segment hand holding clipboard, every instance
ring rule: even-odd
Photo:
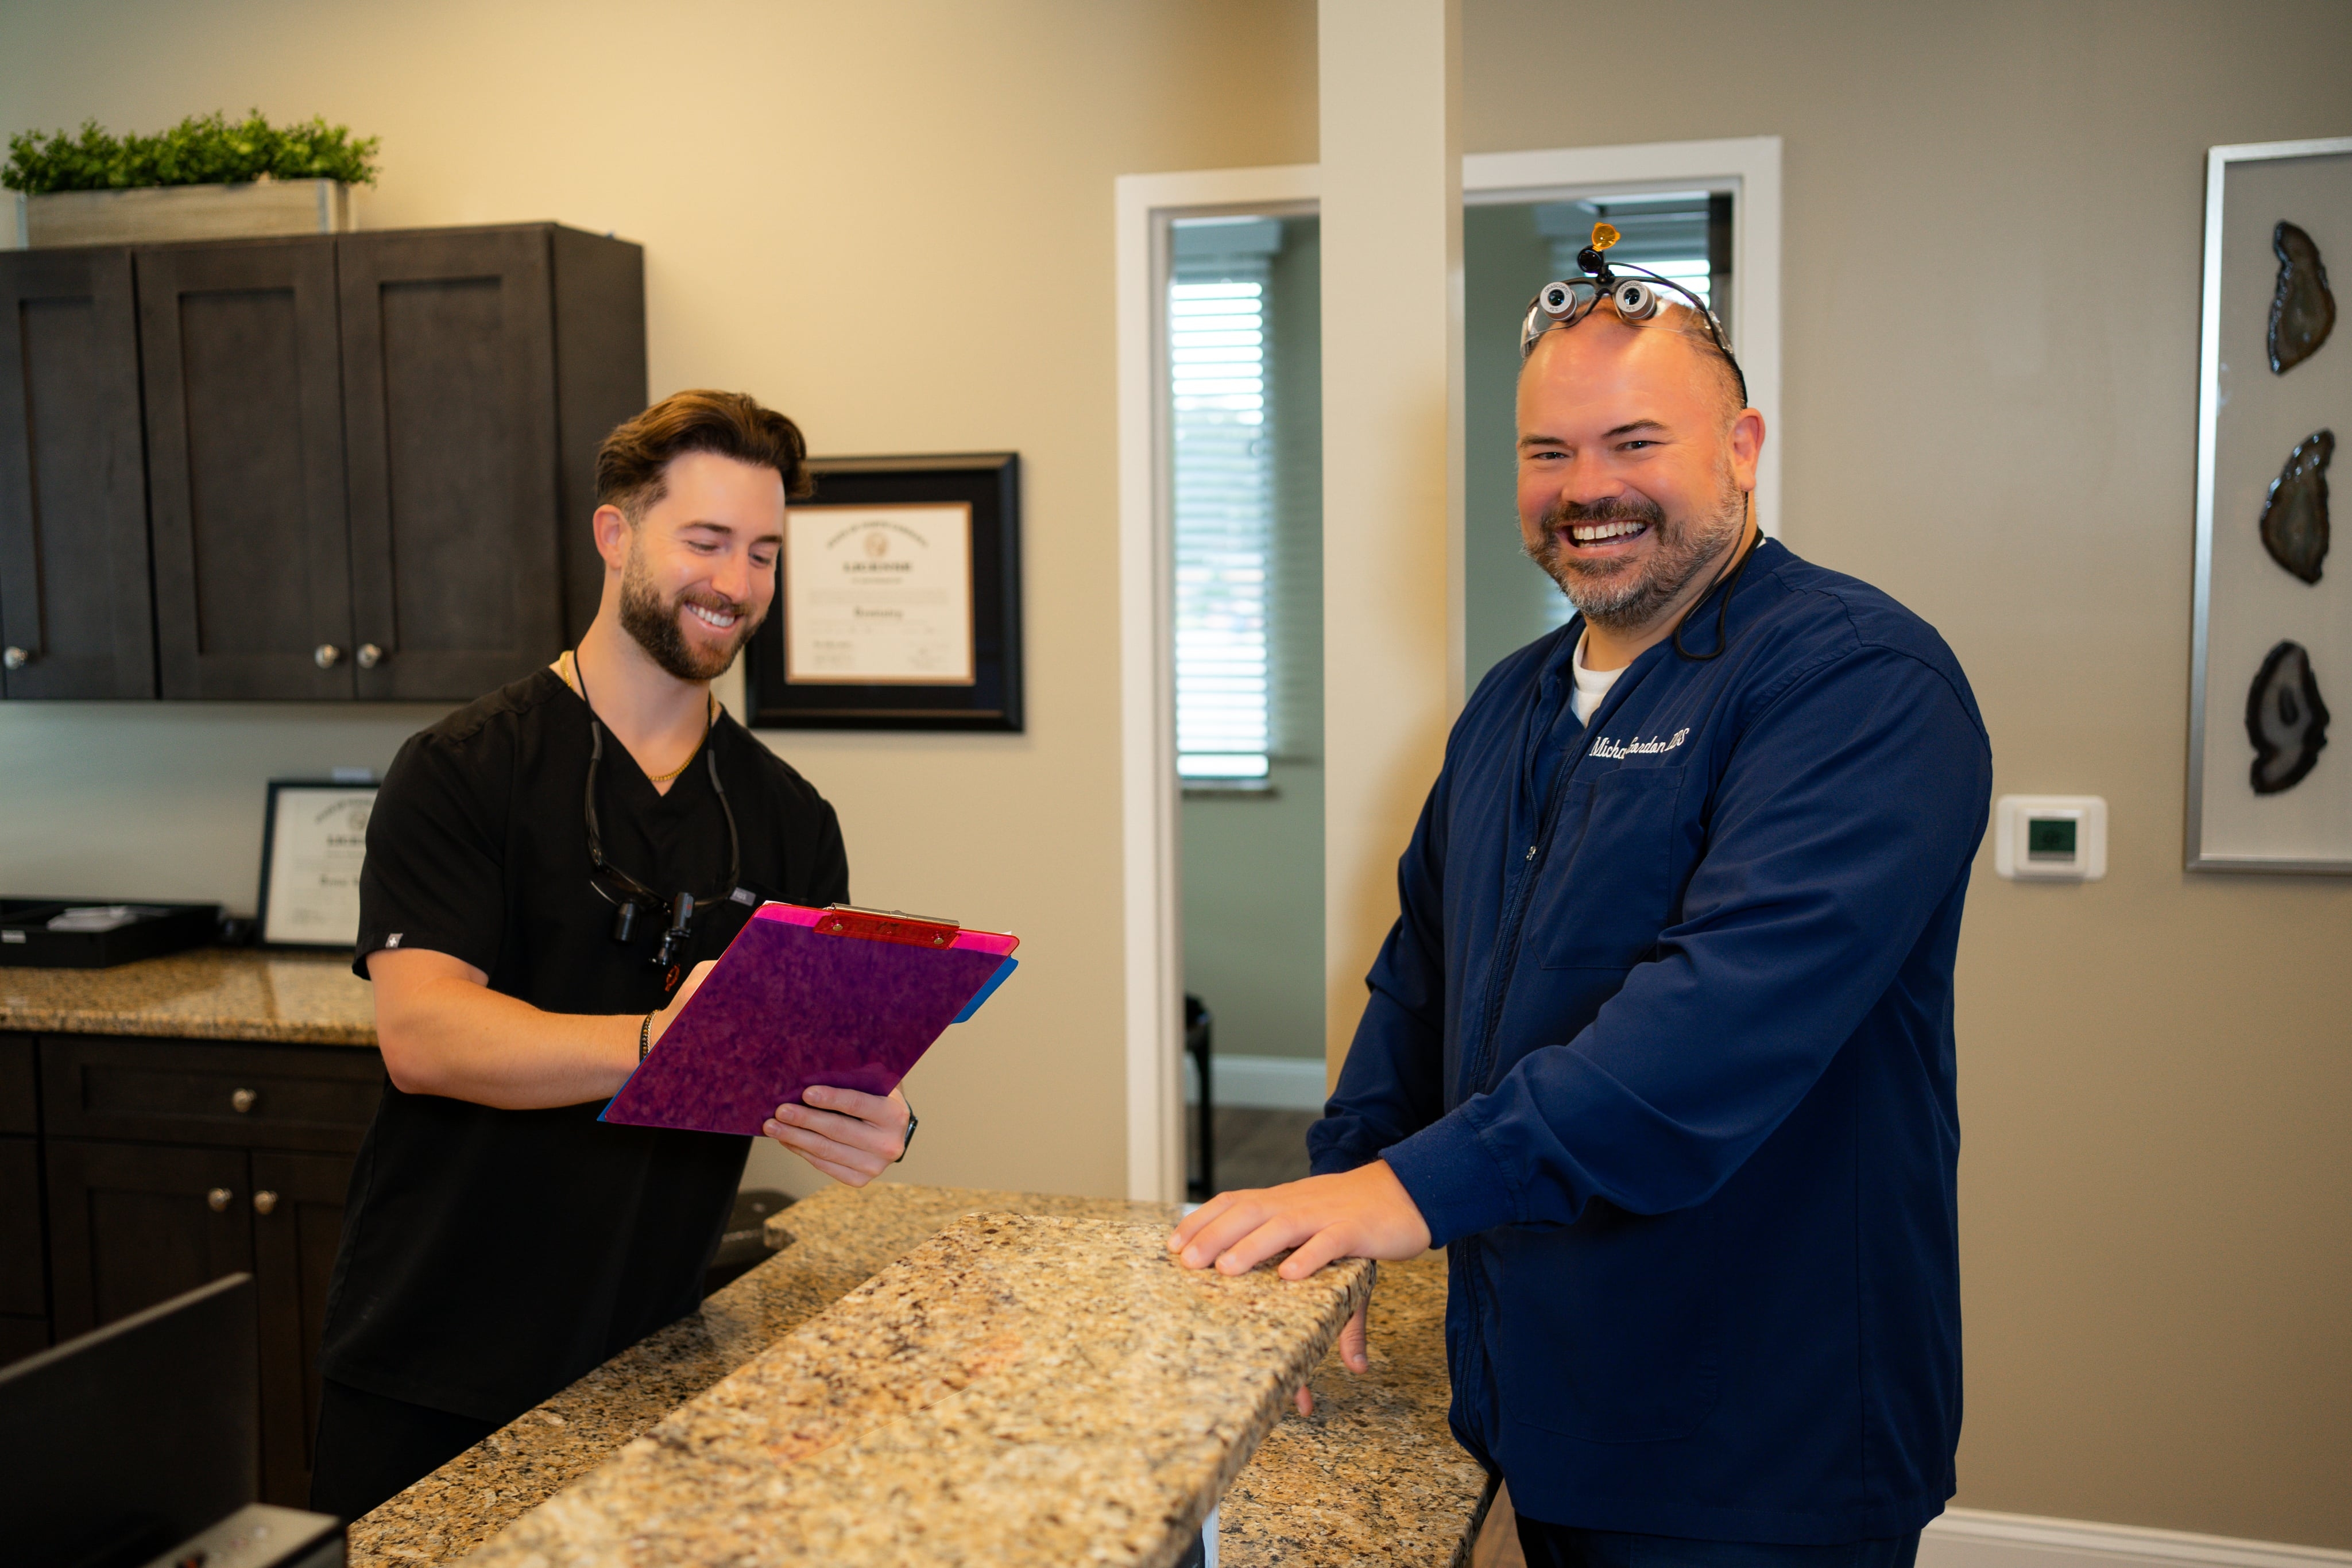
[[[757,910],[644,1061],[605,1108],[602,1121],[757,1136],[779,1103],[797,1103],[809,1086],[828,1085],[887,1096],[949,1025],[970,1017],[1017,966],[1013,936],[963,929],[950,922],[838,906],[824,910],[772,903]]]

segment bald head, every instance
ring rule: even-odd
[[[1704,379],[1714,390],[1716,402],[1727,429],[1748,404],[1739,371],[1716,341],[1706,321],[1686,305],[1666,303],[1650,321],[1633,324],[1624,323],[1604,301],[1573,327],[1543,333],[1521,367],[1523,382],[1528,366],[1565,338],[1590,331],[1611,331],[1623,335],[1648,334],[1668,340],[1685,351],[1690,363],[1687,372]]]

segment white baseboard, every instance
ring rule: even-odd
[[[1918,1568],[2352,1568],[2352,1551],[2269,1542],[2163,1530],[1952,1508],[1924,1531],[1918,1552]]]
[[[1213,1085],[1215,1103],[1226,1106],[1320,1112],[1327,1099],[1326,1065],[1319,1060],[1218,1054],[1213,1057]],[[1198,1103],[1191,1058],[1184,1059],[1187,1103]]]

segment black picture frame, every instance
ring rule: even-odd
[[[281,817],[281,802],[314,794],[345,797],[365,794],[373,799],[381,786],[376,779],[277,779],[268,781],[258,890],[254,924],[254,941],[266,947],[322,951],[351,950],[358,939],[355,894],[351,935],[326,934],[289,923],[281,904],[274,921],[271,894],[274,877],[288,824]]]
[[[813,459],[816,494],[793,507],[967,504],[971,509],[973,680],[968,684],[791,684],[784,678],[788,605],[781,584],[774,609],[746,650],[746,698],[750,727],[939,731],[1020,732],[1024,729],[1018,454],[981,454]]]

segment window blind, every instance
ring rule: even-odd
[[[1274,464],[1266,421],[1266,257],[1259,253],[1179,262],[1170,286],[1168,310],[1172,423],[1176,723],[1179,774],[1186,778],[1243,779],[1266,777],[1272,736],[1268,609],[1274,534]]]

